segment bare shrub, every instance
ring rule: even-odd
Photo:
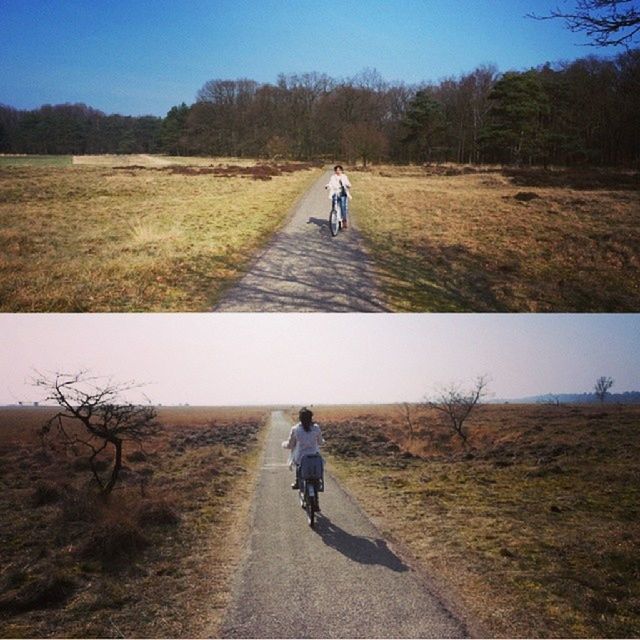
[[[150,499],[143,501],[138,510],[137,517],[138,524],[143,527],[158,525],[178,525],[181,519],[180,515],[175,505],[171,500],[164,498]]]
[[[446,421],[453,430],[462,440],[466,446],[468,435],[464,428],[465,423],[473,411],[481,402],[482,398],[486,396],[487,376],[482,375],[477,378],[472,388],[468,390],[462,390],[458,384],[452,383],[442,389],[432,398],[426,400],[425,404],[429,407],[436,410],[446,417]]]
[[[94,491],[87,489],[81,490],[70,491],[65,494],[60,504],[61,510],[61,518],[64,523],[81,522],[92,522],[96,521],[99,515],[101,506],[100,502]]]
[[[43,575],[28,581],[20,588],[6,592],[0,599],[0,612],[12,614],[22,613],[30,610],[47,608],[57,606],[64,602],[74,593],[78,585],[72,577],[63,572],[57,572],[51,575]]]
[[[62,409],[44,424],[39,433],[44,443],[53,430],[57,440],[66,450],[78,455],[82,451],[86,452],[93,476],[103,495],[111,493],[117,481],[122,465],[122,448],[125,441],[141,443],[159,430],[155,409],[148,405],[139,405],[123,400],[123,394],[139,386],[132,383],[119,384],[93,377],[83,371],[76,374],[58,373],[52,378],[41,375],[33,384],[46,390],[46,400],[55,402]],[[109,472],[106,477],[102,475],[100,465],[105,464],[106,452],[109,448],[113,454]]]
[[[147,455],[141,450],[136,450],[127,455],[127,460],[130,462],[143,462],[147,460]]]
[[[97,523],[80,549],[80,554],[82,558],[98,560],[106,564],[130,558],[146,548],[149,542],[135,521],[126,519],[109,518]]]
[[[60,501],[64,494],[64,487],[55,482],[47,480],[42,480],[37,483],[32,496],[32,499],[34,506],[41,506],[51,504]]]

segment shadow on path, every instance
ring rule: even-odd
[[[309,216],[307,224],[314,224],[316,229],[294,233],[282,233],[267,255],[256,263],[251,270],[234,288],[232,294],[245,307],[239,310],[268,311],[299,310],[330,312],[362,312],[387,311],[386,306],[373,296],[373,284],[366,266],[368,259],[360,243],[350,239],[351,230],[332,239],[327,220]],[[238,310],[235,304],[229,309],[229,296],[218,305],[217,310]]]
[[[289,222],[276,235],[244,276],[221,297],[213,311],[284,312],[316,311],[321,312],[383,312],[388,310],[376,293],[373,267],[361,241],[357,228],[351,228],[335,237],[331,235],[328,220],[329,203],[323,187],[329,176],[328,172],[316,182],[296,207]]]
[[[310,216],[307,221],[307,224],[313,224],[317,226],[321,232],[326,232],[326,234],[330,235],[329,222],[328,218],[319,218]]]
[[[335,549],[353,561],[363,564],[378,564],[397,572],[404,572],[410,570],[398,557],[389,550],[385,541],[379,538],[375,539],[351,534],[336,525],[328,518],[318,513],[315,530],[326,545]]]

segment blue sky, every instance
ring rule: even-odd
[[[0,404],[37,400],[37,393],[28,383],[34,370],[74,372],[87,368],[97,375],[149,383],[145,391],[153,402],[225,405],[264,404],[300,404],[417,401],[448,382],[467,383],[480,373],[490,375],[489,389],[497,398],[515,398],[542,393],[590,392],[599,375],[614,377],[613,393],[640,389],[640,314],[152,314],[0,314]]]
[[[584,36],[567,31],[559,21],[536,21],[524,17],[532,9],[541,14],[568,0],[365,0],[330,3],[301,0],[0,0],[0,102],[19,108],[34,108],[46,103],[83,102],[108,113],[164,115],[174,104],[193,102],[198,89],[209,79],[250,78],[260,82],[275,82],[279,73],[319,71],[336,78],[352,76],[366,68],[376,68],[386,80],[416,83],[467,72],[484,63],[495,63],[501,71],[523,69],[549,61],[570,60],[589,54],[616,53],[584,46]]]

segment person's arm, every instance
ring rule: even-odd
[[[318,427],[316,437],[317,445],[320,446],[325,444],[325,441],[323,437],[319,425],[315,425]]]
[[[296,447],[296,442],[295,427],[292,427],[291,431],[290,432],[289,439],[284,441],[282,444],[283,448],[284,448],[292,450]]]

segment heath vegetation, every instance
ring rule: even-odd
[[[407,548],[444,591],[475,621],[480,634],[489,637],[635,637],[640,624],[640,567],[636,542],[640,535],[640,407],[629,405],[485,405],[477,408],[465,424],[468,434],[466,443],[455,433],[442,413],[424,406],[317,408],[333,470],[376,521],[384,534]]]
[[[230,583],[242,546],[265,413],[260,410],[220,410],[216,408],[158,408],[159,431],[142,446],[129,440],[123,444],[123,462],[116,486],[107,497],[99,495],[86,452],[44,447],[36,432],[57,410],[49,407],[22,407],[0,409],[0,532],[3,542],[0,559],[0,636],[5,637],[181,637],[214,636],[229,595]],[[105,450],[97,463],[107,470],[112,462]]]

